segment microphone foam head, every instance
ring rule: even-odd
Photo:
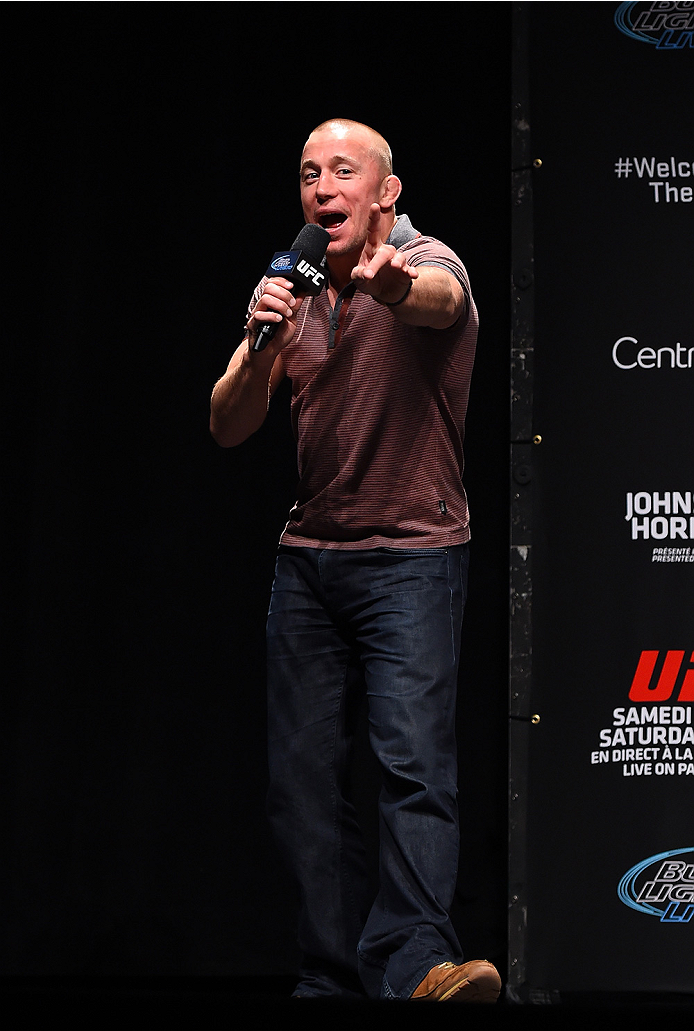
[[[330,239],[330,235],[323,227],[316,224],[306,224],[301,230],[292,245],[291,250],[301,250],[311,256],[312,260],[316,263],[320,263],[324,258]]]

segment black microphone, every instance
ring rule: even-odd
[[[322,227],[316,224],[307,224],[301,230],[289,251],[276,252],[265,274],[268,277],[281,276],[293,282],[292,291],[317,296],[326,284],[325,256],[331,235]],[[281,323],[264,323],[252,346],[253,351],[262,351],[273,337]]]

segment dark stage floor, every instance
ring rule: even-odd
[[[212,1028],[239,1024],[242,1029],[282,1026],[287,1019],[301,1027],[351,1028],[460,1027],[463,1016],[466,1028],[492,1024],[547,1026],[564,1025],[567,1019],[627,1017],[648,1012],[667,1018],[668,1028],[692,1026],[694,995],[578,993],[543,1003],[519,1005],[503,999],[496,1006],[418,1005],[385,1002],[348,1004],[327,1000],[293,1000],[288,997],[294,983],[292,978],[274,977],[265,978],[87,977],[15,977],[0,980],[1,1007],[6,1020],[10,1014],[24,1023],[66,1020],[76,1027],[90,1026],[149,1027],[155,1024]]]

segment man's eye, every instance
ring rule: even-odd
[[[303,174],[303,181],[308,182],[318,177],[317,172],[313,171],[308,171]]]

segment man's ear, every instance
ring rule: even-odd
[[[381,196],[379,201],[381,209],[384,212],[392,209],[402,190],[402,185],[397,176],[391,174],[386,177],[381,185]]]

